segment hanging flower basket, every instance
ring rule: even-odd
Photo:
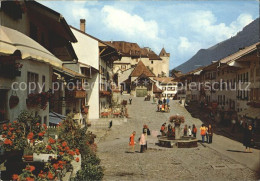
[[[27,100],[26,98],[26,103],[28,107],[39,107],[44,110],[46,109],[47,105],[47,104],[49,101],[51,97],[51,93],[47,92],[43,92],[39,93],[33,93],[29,94]]]
[[[19,97],[16,95],[11,95],[9,99],[9,105],[10,109],[14,108],[17,104],[18,106],[19,101]]]

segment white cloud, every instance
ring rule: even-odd
[[[188,54],[195,53],[195,51],[199,50],[197,49],[201,47],[200,43],[196,42],[194,42],[188,41],[190,40],[186,37],[181,37],[183,36],[179,37],[179,41],[178,41],[179,43],[177,49],[180,54],[187,54],[188,51],[190,53]]]
[[[133,15],[123,10],[114,8],[115,7],[109,6],[104,6],[102,10],[103,15],[103,22],[108,28],[129,38],[130,37],[134,37],[135,40],[137,36],[138,38],[142,37],[144,39],[149,39],[153,40],[158,39],[158,32],[159,32],[157,23],[153,20],[147,20],[149,21],[144,20],[141,16],[135,15],[136,14]]]
[[[214,14],[210,11],[197,11],[192,13],[191,13],[187,16],[191,17],[189,19],[190,24],[189,25],[192,31],[196,32],[201,37],[207,38],[213,40],[215,41],[213,42],[219,42],[224,40],[233,36],[245,26],[254,20],[250,14],[242,14],[234,21],[229,25],[227,25],[224,23],[216,23],[217,19]]]

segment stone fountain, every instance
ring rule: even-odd
[[[166,135],[167,136],[158,136],[158,145],[163,147],[167,147],[171,148],[175,147],[180,148],[191,148],[199,146],[197,144],[198,140],[196,138],[187,136],[183,136],[182,132],[181,131],[181,124],[185,122],[184,116],[174,115],[170,117],[169,120],[170,123],[174,123],[174,134],[173,134],[171,125],[169,123],[168,127],[168,131]]]

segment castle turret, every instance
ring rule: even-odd
[[[169,74],[169,65],[170,57],[170,53],[167,53],[163,47],[159,55],[162,60],[162,70],[166,75],[168,78]]]

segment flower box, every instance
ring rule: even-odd
[[[23,157],[25,161],[33,161],[33,155],[24,155]]]
[[[54,158],[58,156],[55,154],[45,154],[39,153],[41,154],[33,153],[33,161],[36,162],[49,162],[47,161],[51,158]]]

